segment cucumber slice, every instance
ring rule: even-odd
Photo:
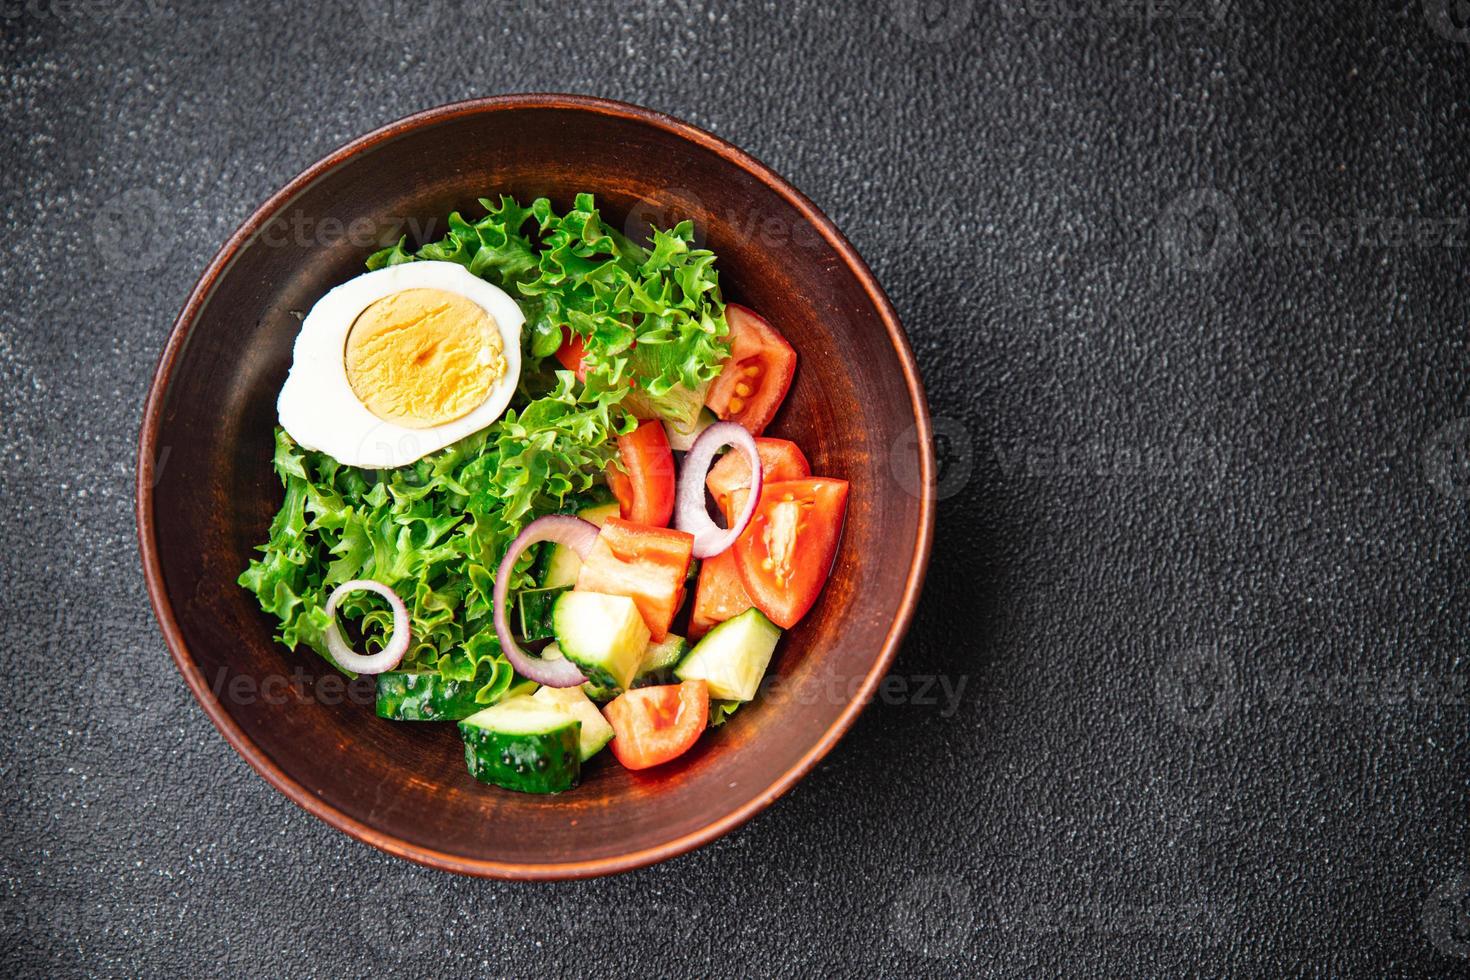
[[[752,608],[716,626],[694,647],[673,672],[680,681],[703,679],[708,683],[710,699],[744,701],[752,700],[762,679],[782,631],[757,609]]]
[[[670,633],[662,642],[650,644],[633,682],[634,688],[668,683],[673,669],[687,654],[691,646],[685,638]]]
[[[555,601],[567,588],[544,588],[522,591],[517,596],[517,608],[520,622],[521,634],[525,641],[532,642],[551,638],[553,634],[550,617],[551,609]]]
[[[666,418],[663,422],[671,449],[675,451],[688,452],[703,431],[719,419],[708,407],[702,407],[692,426],[682,426],[679,422]]]
[[[560,688],[541,687],[532,698],[547,703],[569,714],[581,722],[580,741],[580,757],[583,763],[599,752],[614,736],[613,728],[580,687]]]
[[[460,721],[458,726],[465,745],[466,762],[470,773],[478,780],[513,790],[531,793],[555,793],[575,787],[580,778],[580,720],[557,707],[524,695],[503,701]]]
[[[577,665],[591,683],[599,687],[627,690],[640,667],[650,639],[650,632],[631,598],[584,591],[570,591],[562,594],[553,605],[552,620],[556,641],[563,655]]]
[[[557,544],[552,549],[541,584],[546,589],[570,587],[574,585],[581,568],[581,561],[576,552],[564,545]],[[620,508],[616,500],[583,509],[576,515],[600,527],[610,517],[619,516]]]
[[[375,711],[378,717],[401,721],[452,721],[465,718],[483,709],[486,705],[476,702],[475,693],[485,682],[480,680],[462,681],[445,679],[440,673],[399,671],[377,674]]]

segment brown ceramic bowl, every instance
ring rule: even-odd
[[[933,516],[931,432],[921,382],[898,318],[869,270],[836,228],[806,198],[752,157],[708,133],[646,109],[584,97],[527,95],[476,100],[423,112],[358,139],[305,171],[257,210],[214,257],[190,296],[162,355],[145,410],[136,487],[141,554],[151,599],[178,669],[223,736],[276,788],[327,823],[390,853],[456,872],[512,878],[582,878],[639,867],[690,851],[750,819],[809,771],[847,730],[888,668],[914,611],[930,550]],[[593,191],[608,219],[692,217],[717,253],[724,294],[765,313],[800,353],[797,381],[771,432],[798,441],[819,473],[852,481],[844,539],[827,589],[811,614],[785,637],[772,667],[773,689],[672,764],[633,774],[606,757],[590,763],[581,787],[557,796],[521,795],[478,783],[468,775],[454,725],[379,721],[371,707],[371,685],[348,684],[307,650],[293,654],[272,640],[273,623],[236,582],[282,499],[270,462],[276,397],[288,369],[301,314],[333,286],[359,273],[378,239],[419,231],[438,238],[451,209],[478,214],[479,196],[548,196],[563,207],[578,190]]]

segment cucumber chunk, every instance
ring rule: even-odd
[[[690,648],[687,639],[670,633],[662,642],[650,644],[633,682],[634,687],[652,686],[668,683],[672,675],[672,670],[687,654]]]
[[[542,588],[549,589],[570,587],[574,585],[581,568],[581,560],[575,551],[565,545],[557,544],[553,547],[546,564],[546,570],[541,582]],[[616,500],[584,509],[576,515],[600,527],[610,517],[619,516],[620,508]]]
[[[744,701],[752,700],[762,679],[782,631],[757,609],[752,608],[716,626],[694,647],[673,672],[680,681],[703,679],[708,683],[710,699]]]
[[[450,680],[435,672],[389,671],[376,676],[376,715],[382,718],[401,721],[452,721],[465,718],[483,709],[486,705],[476,702],[476,692],[486,682],[482,679],[466,681]]]
[[[580,687],[559,688],[541,687],[532,698],[547,703],[569,714],[581,722],[580,741],[580,757],[583,763],[598,753],[614,736],[613,728]]]
[[[517,609],[519,616],[521,635],[526,642],[533,642],[551,638],[553,634],[550,615],[555,601],[567,588],[545,588],[521,591],[517,596]]]
[[[637,673],[649,644],[650,632],[632,598],[581,591],[570,591],[562,594],[556,601],[552,611],[553,628],[557,643],[563,655],[577,665],[591,683],[599,687],[626,690]]]
[[[568,712],[526,694],[500,702],[460,721],[458,726],[464,742],[468,771],[478,780],[513,790],[531,793],[554,793],[573,788],[580,780],[581,766],[580,741],[581,722]]]

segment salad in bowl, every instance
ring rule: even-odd
[[[368,271],[328,291],[304,317],[277,406],[274,465],[285,492],[266,541],[238,579],[277,623],[276,638],[293,652],[309,648],[343,673],[376,677],[376,714],[387,721],[456,723],[470,774],[481,782],[532,794],[574,789],[586,765],[617,764],[637,771],[673,761],[759,693],[781,637],[817,603],[839,547],[849,488],[845,480],[813,474],[800,445],[767,434],[793,380],[798,354],[780,332],[779,310],[768,318],[723,298],[713,252],[697,246],[688,220],[634,241],[603,221],[592,194],[579,194],[564,213],[546,199],[482,201],[483,218],[449,215],[447,237],[413,248],[404,240],[369,257]]]

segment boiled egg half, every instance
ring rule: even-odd
[[[369,272],[330,290],[309,311],[295,343],[292,366],[278,400],[279,423],[299,445],[328,454],[343,464],[368,468],[391,468],[407,465],[493,423],[503,414],[519,382],[522,311],[510,295],[452,262],[412,262]]]

